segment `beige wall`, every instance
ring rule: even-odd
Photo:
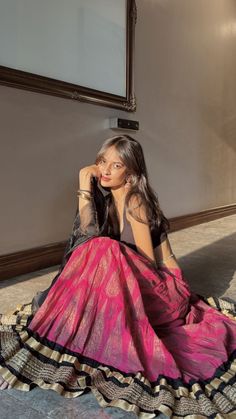
[[[76,190],[79,167],[92,163],[96,152],[104,138],[115,133],[108,129],[108,118],[112,116],[125,116],[139,120],[141,129],[135,136],[143,144],[152,184],[157,192],[162,207],[167,217],[171,217],[232,203],[236,201],[236,85],[235,81],[236,67],[236,0],[137,0],[138,18],[136,33],[136,58],[135,81],[138,108],[136,114],[127,114],[123,112],[45,95],[0,86],[0,120],[1,124],[0,185],[1,194],[0,241],[0,254],[26,249],[66,239],[70,231],[76,207]]]

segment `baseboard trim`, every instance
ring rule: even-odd
[[[8,279],[23,274],[32,272],[52,266],[60,264],[65,249],[66,241],[62,241],[30,249],[20,251],[0,256],[0,280]],[[170,232],[178,231],[179,230],[227,216],[232,215],[236,213],[236,203],[234,204],[209,209],[195,213],[180,216],[169,219],[170,223]]]
[[[8,279],[19,275],[43,269],[55,265],[60,264],[64,252],[66,241],[58,242],[38,247],[24,250],[0,256],[0,280]]]
[[[211,221],[231,215],[236,214],[236,203],[232,204],[213,208],[194,213],[181,216],[174,217],[169,219],[170,223],[170,228],[171,232],[172,232],[193,226]]]

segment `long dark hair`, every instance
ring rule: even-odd
[[[149,183],[147,169],[142,148],[139,142],[130,136],[128,135],[118,135],[105,140],[97,154],[95,162],[97,165],[102,158],[108,147],[115,146],[120,158],[126,167],[128,172],[131,177],[131,186],[126,194],[125,203],[125,207],[132,216],[137,220],[144,223],[146,222],[132,212],[132,207],[129,207],[129,202],[132,196],[139,197],[141,202],[145,205],[147,213],[147,217],[150,228],[159,227],[161,222],[167,231],[170,227],[168,219],[164,215],[161,209],[157,195]],[[110,215],[113,220],[116,216],[113,202],[110,208]]]

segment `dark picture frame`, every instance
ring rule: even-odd
[[[137,19],[137,10],[135,0],[126,0],[126,82],[126,96],[121,96],[107,92],[98,90],[80,85],[67,82],[12,68],[0,65],[0,84],[3,85],[41,93],[70,99],[113,108],[120,109],[125,111],[134,112],[136,109],[136,101],[134,91],[134,53],[135,31],[135,27]]]

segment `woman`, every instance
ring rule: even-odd
[[[236,413],[236,323],[232,315],[227,316],[209,305],[196,295],[191,293],[180,268],[172,252],[167,233],[169,225],[160,207],[157,197],[149,184],[145,162],[141,145],[129,136],[117,136],[105,141],[93,165],[81,169],[79,179],[78,206],[72,230],[59,272],[48,289],[37,294],[31,303],[23,305],[11,315],[2,315],[0,330],[1,353],[0,360],[1,389],[12,387],[21,390],[28,391],[37,386],[46,389],[53,389],[65,397],[76,397],[91,390],[101,406],[116,406],[144,418],[153,418],[162,413],[169,417],[214,418],[235,417]]]

